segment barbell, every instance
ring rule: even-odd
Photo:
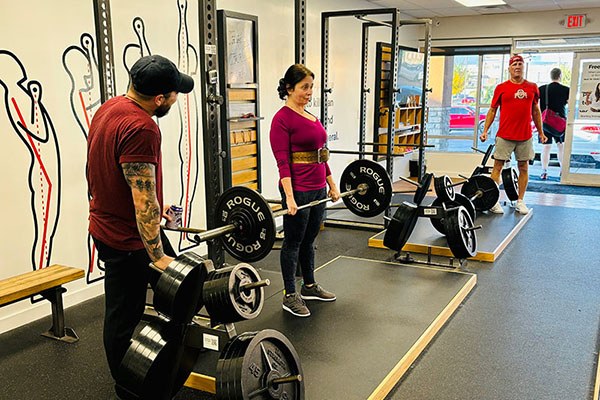
[[[501,176],[503,187],[509,200],[514,201],[518,200],[518,173],[514,167],[502,168]],[[481,165],[479,166],[473,171],[472,176],[479,175],[490,175],[492,169],[486,165],[490,157],[495,146],[494,144],[490,144],[485,152],[477,148],[471,147],[474,151],[484,154]]]
[[[412,233],[419,217],[428,217],[434,224],[442,225],[448,241],[449,248],[457,258],[462,259],[474,256],[477,250],[477,242],[475,231],[480,228],[473,225],[473,219],[465,207],[459,205],[447,207],[443,204],[427,206],[421,204],[433,179],[433,174],[427,172],[418,183],[402,178],[406,181],[418,187],[413,200],[415,203],[405,202],[399,206],[390,221],[384,235],[384,246],[400,252]],[[438,182],[449,182],[449,179],[442,179]],[[443,190],[439,186],[437,190]]]
[[[432,202],[431,207],[438,207],[443,205],[448,209],[460,206],[464,207],[473,222],[476,216],[476,210],[482,211],[488,210],[494,206],[498,200],[500,195],[498,185],[489,176],[483,175],[474,175],[468,178],[460,176],[467,180],[452,184],[452,186],[462,184],[461,193],[454,193],[454,200],[449,200],[445,191],[440,191],[440,195]],[[439,219],[431,219],[432,226],[439,232],[446,235],[447,231],[444,218]]]
[[[217,201],[215,213],[217,229],[205,230],[184,227],[169,229],[164,229],[196,234],[193,240],[199,243],[219,238],[227,252],[237,259],[247,262],[252,262],[260,260],[267,256],[274,244],[276,236],[275,218],[289,213],[287,209],[273,212],[267,200],[259,193],[249,188],[240,186],[230,188],[224,191]],[[373,161],[362,159],[353,161],[343,171],[340,182],[340,189],[345,190],[339,196],[351,212],[362,217],[373,217],[385,211],[391,202],[392,194],[392,183],[384,167]],[[325,198],[299,206],[297,210],[301,210],[331,201],[331,198]]]
[[[461,189],[461,193],[473,202],[475,209],[481,211],[485,211],[490,209],[498,202],[500,194],[497,183],[491,178],[485,175],[475,175],[465,179],[468,179],[463,185]]]

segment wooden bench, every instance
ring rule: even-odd
[[[43,336],[71,343],[78,341],[79,339],[73,329],[64,327],[64,312],[62,294],[67,290],[61,286],[66,283],[85,277],[82,269],[59,265],[53,265],[48,267],[5,279],[0,281],[0,307],[28,298],[34,295],[39,294],[52,303],[52,314],[53,324],[49,331],[42,333]]]

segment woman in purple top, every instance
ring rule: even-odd
[[[280,260],[285,289],[283,301],[283,309],[298,317],[307,317],[311,314],[304,300],[333,301],[337,298],[314,281],[314,241],[320,229],[325,207],[324,203],[298,211],[299,206],[317,200],[323,199],[328,195],[334,202],[339,199],[339,191],[333,180],[327,163],[328,153],[324,150],[328,134],[317,118],[304,109],[312,97],[314,74],[302,64],[295,64],[288,68],[278,87],[279,96],[286,103],[273,117],[270,134],[271,147],[278,165],[283,208],[288,208],[288,214],[284,216],[284,238],[281,251]],[[295,274],[298,263],[301,269],[304,283],[299,294],[295,292]],[[330,190],[327,194],[327,184]]]

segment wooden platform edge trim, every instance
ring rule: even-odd
[[[597,370],[595,379],[595,383],[593,391],[593,400],[600,400],[600,351],[598,351]]]
[[[422,254],[427,254],[430,247],[431,249],[431,254],[437,256],[454,257],[453,253],[451,252],[449,248],[432,245],[425,245],[408,243],[403,246],[402,251],[404,251]],[[496,257],[496,253],[486,252],[478,252],[475,257],[470,257],[469,260],[483,261],[486,262],[494,262]],[[389,249],[383,245],[383,239],[376,238],[381,235],[386,231],[382,231],[368,239],[368,247],[384,249]]]
[[[316,268],[315,268],[314,272],[318,271],[323,268],[331,264],[335,261],[341,258],[345,257],[346,256],[339,255],[328,261],[326,262],[322,265]]]
[[[403,263],[400,261],[388,261],[372,259],[364,258],[363,257],[347,256],[337,256],[333,261],[341,258],[357,260],[384,264],[388,264],[394,266],[401,266],[411,268],[419,268],[423,269],[439,271],[455,274],[474,275],[474,273],[470,272],[462,271],[457,269],[453,269],[443,268],[437,266],[419,265],[417,264]]]
[[[472,276],[463,287],[454,297],[413,345],[404,356],[388,374],[372,393],[367,400],[383,400],[395,386],[437,333],[456,310],[462,302],[475,286],[477,281],[476,274]]]
[[[382,224],[369,223],[344,220],[341,220],[328,218],[323,221],[325,226],[334,227],[340,227],[344,228],[361,230],[372,231],[377,232],[384,228]]]
[[[529,213],[522,217],[519,221],[511,231],[505,238],[496,248],[493,253],[495,257],[498,257],[502,252],[514,238],[518,232],[522,229],[526,222],[532,217],[533,213],[533,207]]]
[[[184,386],[190,388],[209,393],[216,394],[216,378],[194,372],[192,372],[184,384]]]

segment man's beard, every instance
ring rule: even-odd
[[[154,117],[155,116],[158,118],[160,118],[166,115],[169,111],[171,107],[171,105],[162,104],[162,105],[157,108],[154,113]]]

